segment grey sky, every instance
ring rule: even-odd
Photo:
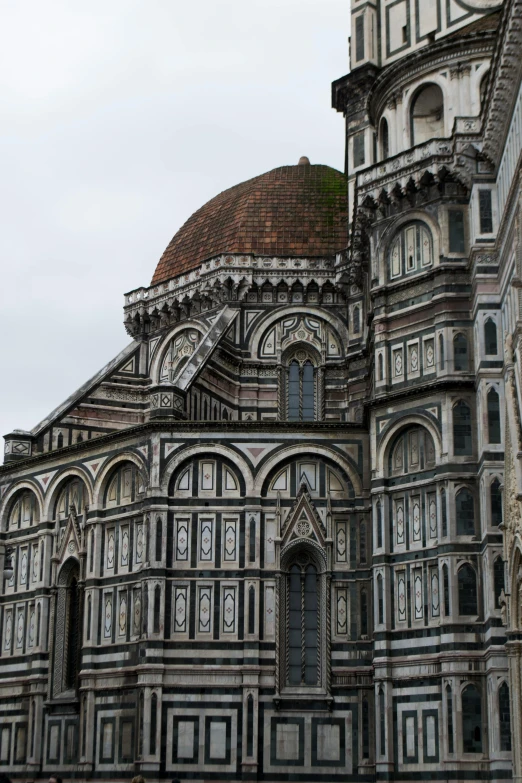
[[[15,428],[30,429],[130,342],[122,325],[123,292],[148,284],[164,247],[189,215],[221,190],[277,166],[296,163],[301,155],[308,155],[312,162],[343,168],[343,120],[330,107],[330,82],[348,71],[349,0],[203,0],[92,0],[88,3],[59,0],[0,0],[0,87],[1,233],[0,333],[2,337],[0,384],[0,436]]]

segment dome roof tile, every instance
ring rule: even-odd
[[[280,167],[223,191],[194,213],[174,236],[159,261],[151,283],[154,285],[191,270],[207,259],[222,253],[256,254],[286,256],[330,256],[345,248],[348,242],[347,183],[345,175],[329,166],[308,164],[304,158],[298,165]]]

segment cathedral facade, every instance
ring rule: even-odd
[[[157,265],[150,285],[124,295],[124,324],[132,342],[117,357],[31,431],[5,435],[5,460],[0,472],[0,770],[19,780],[46,780],[51,772],[73,779],[126,780],[139,771],[149,780],[390,781],[522,780],[522,348],[519,344],[522,321],[522,0],[439,0],[383,0],[379,3],[352,0],[351,71],[332,85],[332,106],[346,118],[345,173],[302,159],[223,191],[194,214],[173,238]]]

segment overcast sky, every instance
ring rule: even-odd
[[[190,214],[223,189],[280,165],[295,164],[301,155],[343,169],[343,119],[330,106],[330,82],[348,71],[349,0],[100,0],[0,0],[0,155],[2,176],[0,236],[1,258],[0,299],[0,434],[31,428],[130,342],[122,324],[123,293],[149,283],[163,249]]]

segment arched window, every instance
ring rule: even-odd
[[[447,513],[446,492],[444,488],[442,488],[440,494],[441,507],[442,535],[444,537],[446,537],[448,533],[447,526]]]
[[[379,745],[380,755],[383,756],[386,754],[386,735],[385,712],[385,704],[384,691],[382,685],[379,689],[379,720],[380,732],[379,730],[380,740]]]
[[[198,420],[198,399],[196,394],[194,394],[193,397],[193,418],[194,420]]]
[[[453,408],[453,436],[454,454],[458,456],[468,456],[472,455],[472,438],[471,411],[469,406],[464,401],[459,401]]]
[[[462,333],[458,333],[453,339],[454,361],[454,367],[455,371],[468,372],[470,368],[469,365],[468,341],[466,336]]]
[[[286,404],[287,420],[292,421],[312,421],[316,419],[316,371],[313,363],[304,351],[298,351],[297,355],[289,361],[286,377]]]
[[[384,160],[389,157],[389,131],[387,119],[383,117],[380,123],[380,146],[381,160]]]
[[[448,750],[448,753],[452,754],[454,751],[453,709],[453,699],[451,686],[448,684],[446,687],[446,699],[447,721]]]
[[[64,440],[63,435],[61,432],[59,432],[57,438],[57,447],[58,449],[62,448],[64,444]]]
[[[482,753],[482,711],[481,696],[476,686],[470,683],[462,692],[462,729],[463,751],[466,753]]]
[[[488,430],[488,439],[490,444],[501,444],[500,408],[500,401],[498,393],[495,388],[491,387],[487,394],[487,408]]]
[[[226,408],[223,408],[222,415],[222,419],[226,421],[230,418],[229,417],[228,412]]]
[[[252,635],[255,634],[255,590],[253,586],[250,586],[249,590],[248,599],[248,633]]]
[[[378,377],[378,381],[380,381],[384,380],[384,370],[383,355],[381,352],[378,356],[378,374],[377,372]]]
[[[435,467],[435,449],[433,439],[427,430],[422,427],[418,427],[401,432],[390,452],[389,470],[391,475],[409,474]]]
[[[158,699],[156,693],[153,693],[151,698],[150,717],[149,752],[151,756],[156,754],[156,743],[158,711]]]
[[[367,539],[366,522],[361,519],[359,527],[359,559],[361,564],[367,563]]]
[[[443,334],[439,334],[439,353],[440,369],[441,371],[445,369],[445,358],[444,343],[444,339]]]
[[[161,609],[161,589],[158,584],[154,589],[154,595],[153,618],[153,633],[158,634],[160,631]]]
[[[92,600],[90,594],[87,599],[87,622],[86,635],[87,641],[91,641],[91,633],[92,611]]]
[[[369,720],[369,704],[367,698],[363,698],[362,703],[362,755],[363,759],[369,759],[370,742],[369,729],[370,731]]]
[[[500,556],[495,559],[493,566],[494,595],[494,606],[498,609],[500,605],[500,597],[502,592],[505,588],[504,571],[504,562]]]
[[[377,621],[380,625],[384,623],[384,600],[383,579],[381,574],[378,574],[377,579],[377,602],[378,614]]]
[[[457,535],[475,535],[474,502],[472,493],[467,488],[462,488],[457,493],[455,498],[456,520],[456,529]]]
[[[510,706],[509,689],[506,683],[504,681],[499,688],[498,693],[499,727],[500,751],[511,751],[511,739],[510,716]]]
[[[314,686],[318,684],[318,615],[317,570],[312,563],[305,564],[295,563],[291,566],[288,578],[288,664],[288,686],[305,685]]]
[[[203,418],[204,420],[208,420],[208,403],[207,398],[204,398],[203,413]]]
[[[476,575],[475,570],[468,564],[466,563],[458,569],[458,589],[459,611],[459,615],[478,615],[478,609]]]
[[[19,528],[31,525],[39,521],[39,506],[35,494],[29,490],[21,490],[14,498],[9,515],[9,528]]]
[[[498,351],[497,336],[497,330],[495,322],[490,317],[485,321],[484,330],[485,355],[496,355]]]
[[[361,636],[368,636],[368,611],[367,592],[363,589],[360,594],[360,614]]]
[[[360,306],[355,306],[353,310],[353,332],[357,335],[360,331]]]
[[[130,462],[125,462],[115,468],[107,485],[105,496],[105,506],[109,508],[115,507],[132,503],[140,500],[144,492],[144,485],[138,470],[136,466]]]
[[[213,418],[216,422],[218,419],[218,410],[216,402],[214,405],[213,412]]]
[[[405,275],[421,271],[431,266],[433,258],[432,238],[429,229],[422,223],[416,222],[403,227],[396,236],[391,245],[389,265],[391,279],[395,279]]]
[[[248,758],[252,757],[254,753],[254,703],[252,694],[249,694],[247,700],[247,750],[246,754]]]
[[[86,490],[82,480],[75,478],[71,478],[63,485],[56,502],[55,509],[55,518],[66,520],[73,511],[77,516],[81,518],[85,510],[86,496]]]
[[[411,146],[419,144],[434,138],[439,138],[444,136],[444,114],[443,95],[439,86],[434,84],[428,84],[419,91],[412,102],[411,111]]]
[[[449,574],[448,567],[445,563],[442,568],[443,574],[443,586],[444,608],[444,613],[446,617],[451,616],[450,592],[449,585]]]
[[[80,597],[79,593],[77,575],[75,574],[71,576],[67,589],[67,644],[66,667],[66,684],[67,688],[72,689],[76,688],[78,671],[80,646],[79,641],[79,605]]]
[[[158,517],[156,521],[156,548],[155,557],[156,561],[161,561],[162,559],[163,542],[162,537],[162,520]]]
[[[382,549],[383,543],[382,517],[382,506],[380,500],[376,503],[377,521],[377,547]]]
[[[497,526],[501,524],[503,519],[502,508],[502,497],[499,480],[496,477],[490,485],[490,497],[491,519],[491,526]]]

